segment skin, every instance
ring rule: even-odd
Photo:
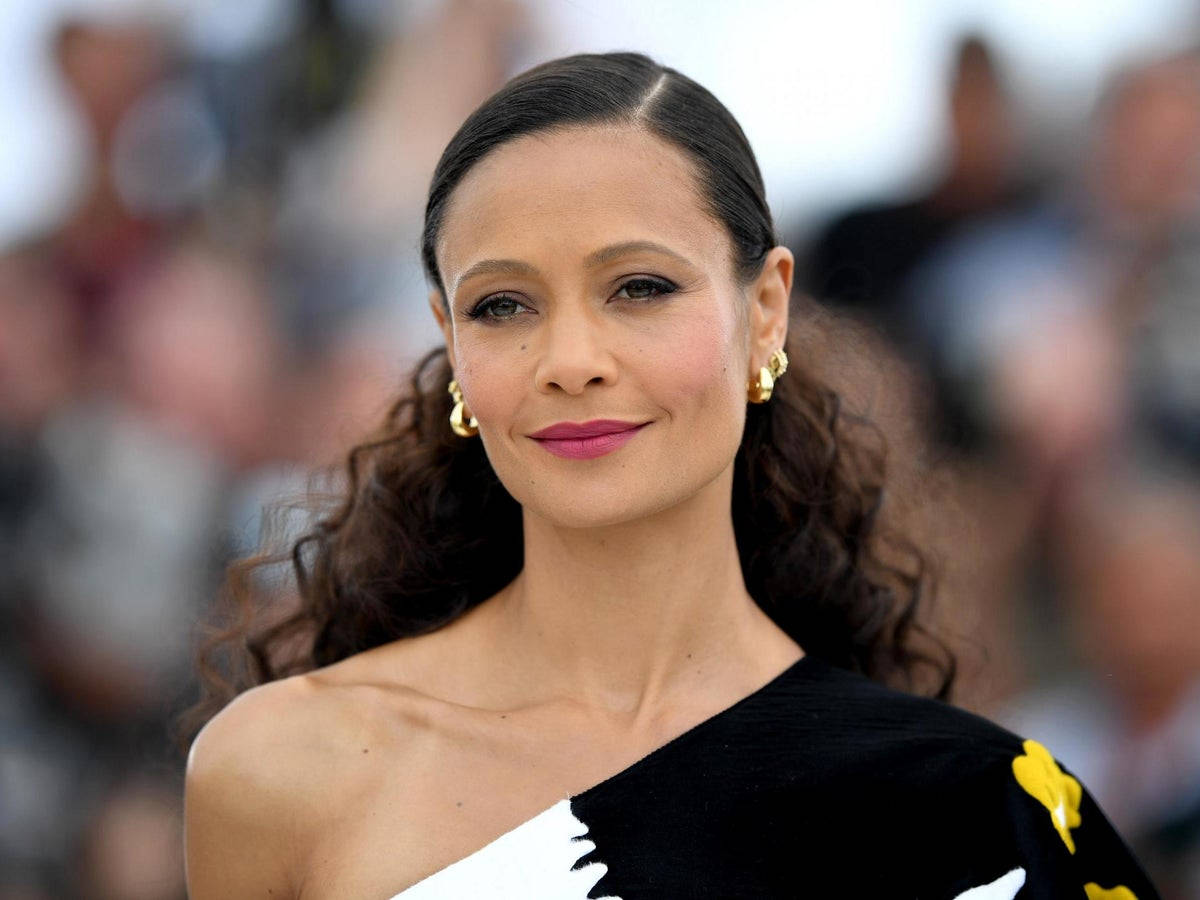
[[[494,469],[524,510],[525,568],[510,586],[433,634],[396,641],[314,672],[264,685],[242,695],[210,722],[194,743],[187,771],[188,882],[193,900],[231,896],[387,898],[470,853],[561,799],[592,786],[760,687],[803,655],[801,648],[765,616],[745,591],[730,515],[732,467],[744,423],[747,383],[785,338],[793,260],[786,248],[774,247],[753,283],[737,282],[726,230],[708,215],[687,156],[644,130],[616,126],[579,128],[519,138],[495,150],[466,175],[451,198],[436,254],[448,295],[430,297],[453,367]],[[592,460],[559,459],[527,436],[548,425],[599,418],[650,423],[619,450]],[[645,285],[651,277],[679,287],[663,295]],[[491,319],[468,314],[489,297]],[[665,249],[611,247],[651,241]]]

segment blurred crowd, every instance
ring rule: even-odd
[[[210,610],[227,563],[259,545],[265,503],[297,493],[374,425],[414,360],[437,342],[417,252],[425,188],[437,155],[462,118],[525,59],[537,29],[517,2],[384,4],[306,1],[280,32],[261,42],[182,41],[170,16],[65,17],[47,48],[90,138],[90,166],[69,216],[0,250],[0,898],[182,898],[181,756],[170,740],[170,722],[194,697],[197,624]],[[966,646],[959,701],[1047,744],[1085,782],[1152,870],[1167,900],[1200,897],[1200,52],[1144,61],[1113,78],[1069,153],[1053,152],[1024,136],[999,49],[975,35],[958,44],[945,95],[949,142],[938,177],[915,192],[841,212],[822,223],[784,223],[798,257],[798,291],[872,332],[880,369],[901,366],[921,404],[922,457],[952,477],[953,521],[932,537],[947,558],[946,603]]]

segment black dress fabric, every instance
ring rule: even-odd
[[[1028,743],[985,719],[943,703],[891,690],[807,655],[762,688],[570,801],[573,813],[586,825],[595,848],[576,863],[602,862],[608,867],[589,897],[855,897],[951,900],[1023,868],[1023,885],[1009,897],[1046,899],[1149,900],[1159,897],[1144,872],[1088,793],[1033,742]]]
[[[682,898],[849,898],[929,900],[1159,900],[1142,868],[1087,792],[1036,740],[1025,740],[980,717],[941,702],[899,692],[806,655],[762,687],[598,784],[563,800],[482,848],[399,894],[392,900],[439,900],[466,896],[531,900]]]

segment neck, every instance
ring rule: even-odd
[[[730,513],[732,468],[686,502],[637,521],[586,529],[560,527],[528,511],[524,512],[525,566],[518,578],[497,597],[496,612],[502,623],[495,633],[533,681],[590,704],[626,714],[661,705],[662,698],[711,678],[758,683],[798,656],[798,648],[758,607],[745,589]]]

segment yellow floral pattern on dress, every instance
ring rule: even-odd
[[[1097,883],[1092,882],[1085,885],[1085,890],[1088,900],[1139,900],[1129,888],[1120,885],[1110,889],[1101,888]]]
[[[1079,810],[1082,794],[1081,786],[1077,780],[1063,772],[1047,749],[1036,741],[1026,739],[1023,743],[1024,754],[1013,758],[1012,767],[1015,778],[1023,789],[1047,808],[1055,827],[1071,854],[1075,853],[1075,845],[1069,829],[1078,827],[1081,821]],[[1128,900],[1117,895],[1117,900]]]

